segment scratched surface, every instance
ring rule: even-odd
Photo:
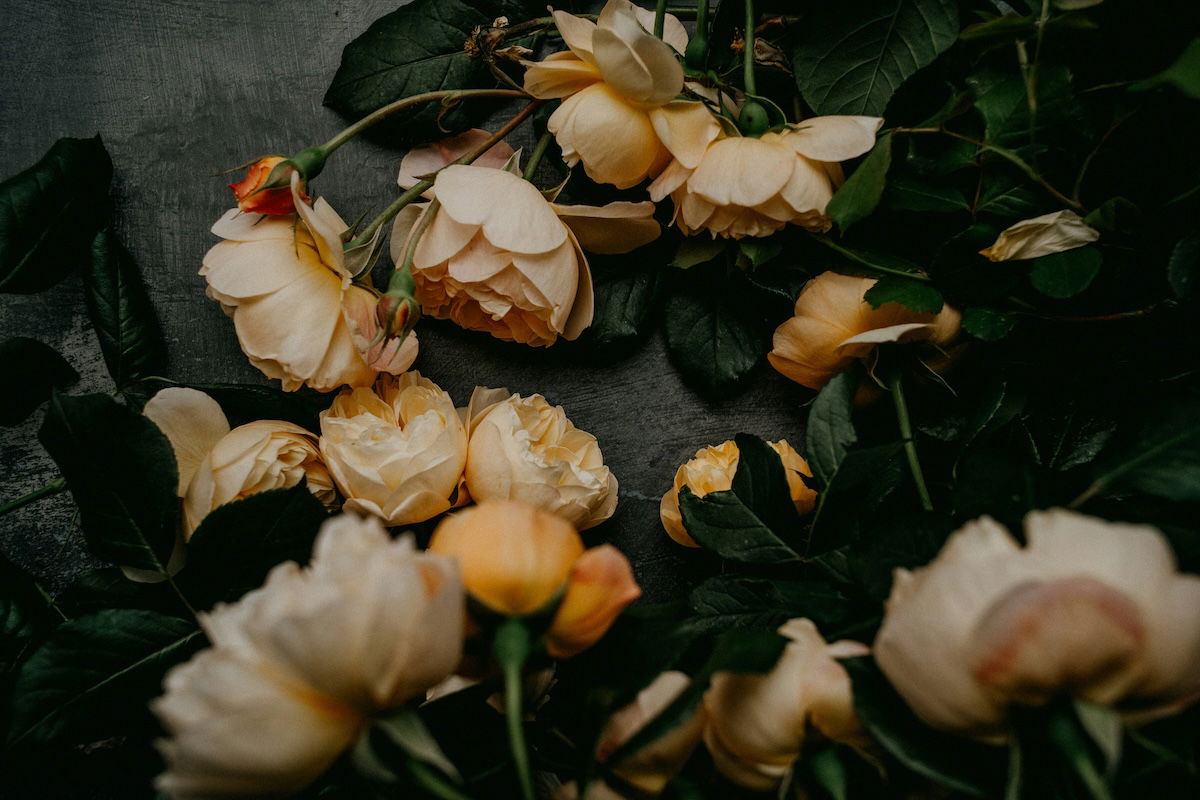
[[[207,229],[231,204],[224,182],[213,174],[266,152],[292,152],[328,138],[345,123],[320,103],[344,45],[397,5],[396,0],[276,0],[270,3],[217,0],[0,0],[0,175],[7,177],[34,162],[58,137],[102,135],[114,160],[118,232],[140,264],[170,349],[169,378],[188,381],[267,382],[241,355],[232,326],[216,305],[207,299],[197,270],[204,252],[216,241]],[[475,384],[506,387],[525,394],[539,392],[564,407],[577,426],[595,434],[621,485],[617,514],[590,539],[607,537],[630,557],[649,598],[676,597],[712,566],[667,540],[658,522],[658,502],[677,466],[697,449],[745,430],[771,438],[798,438],[804,393],[764,367],[742,395],[714,405],[684,386],[668,362],[661,334],[654,334],[637,353],[614,365],[595,367],[561,355],[504,344],[439,323],[422,323],[419,369],[464,404]],[[86,314],[77,279],[70,278],[46,293],[30,296],[0,295],[0,336],[31,335],[58,349],[83,376],[74,392],[111,391]],[[60,495],[0,518],[0,551],[38,574],[55,591],[92,563],[78,533],[69,496]],[[379,209],[395,194],[394,176],[401,154],[357,141],[339,151],[315,186],[348,220]],[[0,429],[0,499],[22,494],[55,477],[54,467],[35,441],[41,414],[16,429]]]

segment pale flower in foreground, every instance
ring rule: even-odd
[[[839,162],[862,155],[874,146],[876,132],[882,124],[882,118],[858,116],[826,116],[811,118],[777,132],[767,132],[758,138],[726,135],[711,143],[694,165],[677,158],[649,187],[651,199],[658,202],[670,195],[675,205],[674,222],[686,236],[706,229],[713,237],[765,237],[793,223],[818,232],[828,230],[831,223],[824,210],[843,178]]]
[[[336,495],[331,478],[317,446],[317,436],[297,425],[281,420],[259,420],[231,429],[218,403],[203,392],[183,387],[170,387],[157,392],[144,406],[144,413],[168,437],[175,455],[179,476],[178,492],[183,499],[184,535],[189,537],[209,513],[220,506],[259,492],[292,487],[305,480],[310,491],[326,505],[333,505]]]
[[[920,718],[933,727],[982,739],[1001,739],[1007,734],[1009,709],[1015,704],[1041,705],[1063,694],[1124,712],[1129,723],[1175,712],[1200,697],[1200,577],[1179,573],[1166,539],[1154,528],[1109,522],[1058,509],[1031,513],[1025,519],[1026,546],[1021,547],[1004,527],[984,516],[955,533],[930,565],[914,571],[897,569],[884,620],[873,647],[879,667]]]
[[[158,742],[168,768],[155,785],[177,800],[241,796],[283,796],[299,791],[325,771],[360,734],[373,715],[403,706],[451,674],[461,659],[464,604],[458,572],[448,558],[416,552],[410,537],[392,541],[378,522],[345,515],[324,524],[316,541],[312,564],[303,570],[291,561],[273,568],[264,586],[231,605],[219,605],[199,620],[213,646],[167,674],[164,695],[152,705],[170,738]]]
[[[835,375],[851,367],[856,360],[866,358],[880,344],[900,342],[928,342],[937,347],[947,346],[958,336],[962,314],[946,304],[937,314],[912,311],[896,303],[885,303],[875,309],[863,298],[876,280],[825,272],[810,280],[802,290],[796,302],[793,316],[778,327],[773,336],[773,348],[767,357],[772,366],[788,378],[812,389],[820,389]]]
[[[779,633],[791,640],[773,669],[765,675],[718,672],[705,696],[706,725],[703,737],[719,771],[738,785],[762,791],[778,786],[800,754],[811,731],[840,743],[863,747],[870,741],[855,712],[849,675],[836,659],[869,654],[869,648],[859,642],[844,640],[829,645],[809,619],[792,619],[779,628]]]
[[[701,739],[704,723],[703,715],[698,709],[661,737],[617,763],[607,765],[612,773],[638,791],[640,796],[658,796],[682,769]],[[684,672],[669,671],[661,674],[647,687],[640,692],[632,703],[613,714],[606,726],[597,749],[597,760],[603,763],[683,692],[692,682]],[[589,786],[584,800],[621,800],[626,796],[611,788],[601,780],[595,780]],[[555,800],[574,800],[579,797],[577,784],[568,783],[555,794]]]
[[[672,488],[662,498],[660,504],[660,519],[670,538],[679,544],[689,547],[701,547],[688,533],[683,523],[679,500],[679,492],[685,485],[699,498],[711,493],[730,489],[738,466],[740,454],[736,442],[729,440],[719,445],[703,447],[693,457],[678,468]],[[812,477],[810,466],[784,439],[768,444],[779,456],[784,467],[791,497],[798,513],[802,515],[812,511],[818,494],[806,485],[800,475]]]
[[[533,184],[506,170],[479,166],[451,165],[438,172],[433,189],[439,207],[425,206],[421,213],[400,214],[392,230],[391,255],[397,265],[403,264],[411,234],[424,230],[413,252],[412,270],[416,295],[426,315],[450,319],[464,328],[486,332],[498,338],[538,346],[549,346],[561,337],[575,340],[591,322],[593,313],[592,278],[583,247],[597,253],[624,253],[653,240],[660,234],[651,203],[616,202],[600,207],[554,205],[547,201]],[[425,215],[434,213],[426,228]]]
[[[1031,259],[1084,246],[1099,239],[1100,233],[1086,224],[1078,214],[1068,209],[1017,222],[1003,231],[992,245],[979,252],[993,262]]]
[[[368,385],[378,372],[367,363],[358,345],[365,345],[374,332],[358,328],[358,343],[348,315],[359,320],[362,303],[373,303],[374,293],[353,283],[343,253],[341,235],[348,227],[323,198],[310,207],[298,191],[298,175],[293,176],[292,193],[298,216],[260,216],[231,209],[212,227],[212,232],[223,239],[206,253],[200,272],[207,280],[209,296],[219,301],[232,318],[242,351],[267,377],[280,379],[283,390],[292,391],[306,385],[323,392],[345,385]],[[375,366],[390,371],[404,371],[416,356],[415,342],[404,351],[402,358],[375,359]]]
[[[575,427],[560,406],[552,406],[539,394],[526,397],[481,387],[476,389],[468,409],[469,443],[466,468],[466,483],[472,497],[477,500],[504,499],[520,500],[564,517],[580,530],[592,527],[609,518],[615,510],[618,498],[617,480],[605,464],[595,436]]]
[[[626,189],[659,174],[674,157],[693,167],[706,147],[721,132],[718,122],[702,103],[675,99],[684,89],[684,74],[676,54],[685,51],[689,39],[681,22],[671,14],[665,15],[663,40],[653,36],[654,13],[625,0],[609,0],[595,22],[554,10],[554,20],[568,50],[552,54],[540,62],[526,62],[525,89],[536,98],[564,100],[546,122],[570,166],[581,163],[591,179]]]
[[[381,518],[388,526],[403,525],[424,521],[451,508],[457,501],[467,453],[467,432],[448,394],[416,371],[397,376],[381,375],[373,388],[345,388],[322,415],[320,447],[335,481],[347,499],[344,509]]]

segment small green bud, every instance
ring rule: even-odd
[[[762,104],[752,99],[747,99],[740,112],[737,123],[740,131],[746,136],[759,137],[771,127],[768,111]]]

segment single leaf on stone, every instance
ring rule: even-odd
[[[827,212],[843,232],[853,225],[869,216],[879,203],[884,191],[888,171],[891,164],[891,133],[884,133],[878,140],[874,147],[841,187],[837,191],[828,203]]]
[[[743,292],[698,282],[678,288],[668,300],[665,309],[665,330],[669,354],[687,382],[706,396],[727,396],[737,389],[770,349],[770,332],[754,304],[747,302]]]
[[[34,339],[23,337],[11,337],[0,342],[0,425],[9,426],[18,425],[30,416],[36,408],[49,398],[53,390],[66,388],[78,379],[78,373],[52,348]]]
[[[930,282],[889,276],[885,276],[878,281],[865,293],[864,298],[875,309],[886,303],[896,303],[912,311],[928,313],[939,313],[945,304],[942,294]]]
[[[973,336],[984,341],[996,341],[1003,338],[1011,331],[1015,324],[1015,318],[1010,313],[988,308],[976,307],[967,309],[963,312],[962,325],[963,329]]]
[[[1087,289],[1100,270],[1102,258],[1100,250],[1095,247],[1088,246],[1064,251],[1040,257],[1033,261],[1030,276],[1033,286],[1041,293],[1051,298],[1062,299],[1074,296]]]
[[[811,407],[805,431],[806,455],[814,476],[822,488],[828,487],[836,474],[849,449],[857,440],[852,417],[854,396],[858,386],[858,376],[853,370],[835,375],[821,390]]]
[[[89,244],[110,213],[108,191],[112,175],[112,163],[98,135],[90,139],[60,138],[37,163],[20,173],[0,183],[0,292],[31,293],[43,291],[58,282],[70,271],[86,263]]]
[[[790,51],[797,84],[806,102],[820,115],[844,114],[882,116],[893,94],[902,83],[931,62],[956,41],[959,31],[957,4],[951,0],[852,0],[842,3],[824,3],[816,5],[805,15],[802,28]]]
[[[109,228],[98,233],[93,243],[91,265],[84,275],[85,300],[92,323],[96,331],[107,368],[118,389],[123,389],[135,382],[164,372],[166,365],[166,349],[154,310],[134,259]]]

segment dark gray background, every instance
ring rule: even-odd
[[[0,0],[0,176],[8,177],[36,161],[57,137],[102,135],[114,161],[118,233],[140,263],[171,353],[168,377],[178,380],[266,383],[240,352],[231,322],[207,299],[197,270],[205,252],[215,241],[208,228],[232,204],[225,180],[213,174],[267,152],[293,152],[329,138],[346,123],[320,102],[339,62],[342,47],[399,4],[396,0],[281,0],[274,2],[223,0]],[[504,344],[439,323],[421,322],[418,368],[464,405],[474,385],[504,386],[524,394],[539,392],[564,407],[575,425],[594,434],[621,486],[616,516],[589,539],[607,536],[629,556],[648,596],[663,599],[677,593],[705,567],[700,554],[673,545],[658,523],[658,504],[678,465],[702,445],[718,443],[742,430],[796,442],[804,393],[764,366],[744,393],[723,403],[708,403],[686,387],[668,362],[661,334],[656,332],[637,353],[612,366],[596,367],[540,350]],[[33,335],[60,351],[83,376],[74,392],[111,391],[76,278],[40,295],[0,295],[0,336]],[[0,518],[0,551],[59,588],[89,562],[67,495],[59,495]],[[357,140],[336,153],[315,186],[347,220],[379,209],[397,193],[394,181],[400,154]],[[16,429],[0,429],[0,499],[16,497],[55,477],[56,471],[35,440],[41,414]],[[514,139],[528,141],[528,123]]]

